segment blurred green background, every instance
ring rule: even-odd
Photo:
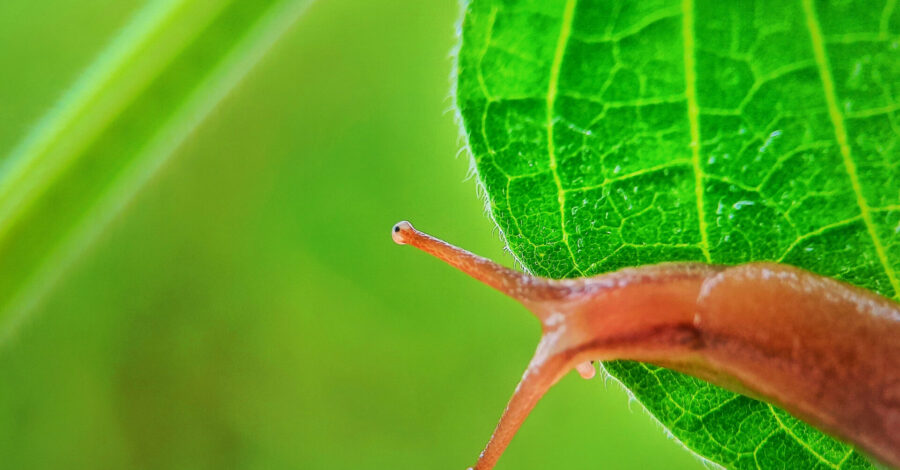
[[[55,287],[12,338],[0,346],[0,465],[4,468],[145,468],[462,469],[474,462],[537,344],[539,326],[520,306],[420,252],[392,244],[388,229],[401,218],[467,249],[513,265],[467,174],[467,156],[454,157],[460,146],[449,95],[457,2],[322,0],[314,4],[186,142]],[[0,155],[7,155],[144,3],[137,0],[32,1],[0,1]],[[700,468],[701,462],[677,445],[613,382],[580,380],[573,372],[543,399],[500,462],[499,469],[598,468]]]

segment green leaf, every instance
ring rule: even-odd
[[[771,259],[792,264],[897,298],[900,275],[900,14],[895,1],[843,2],[781,1],[731,2],[719,0],[653,1],[473,1],[466,7],[458,65],[457,102],[480,179],[486,190],[493,215],[515,256],[534,274],[556,277],[590,276],[628,266],[684,260],[730,264]],[[869,468],[869,464],[855,451],[773,407],[671,371],[628,361],[605,364],[679,441],[702,456],[730,468]]]
[[[73,261],[165,161],[172,152],[244,76],[308,4],[311,0],[156,0],[144,7],[58,103],[11,154],[0,160],[0,337],[7,338],[24,315],[33,308]]]

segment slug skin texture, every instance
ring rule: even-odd
[[[736,392],[767,401],[891,466],[900,467],[900,304],[869,291],[787,265],[762,262],[727,267],[697,263],[669,263],[631,268],[587,278],[556,280],[534,277],[499,265],[415,230],[407,221],[395,225],[391,233],[395,242],[412,245],[433,255],[522,303],[540,319],[543,333],[537,349],[484,451],[472,469],[489,470],[493,467],[533,407],[551,386],[574,367],[586,378],[592,377],[590,361],[623,359],[651,363],[690,374]]]

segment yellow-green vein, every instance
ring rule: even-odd
[[[801,0],[813,50],[823,87],[823,91],[844,166],[850,180],[862,218],[873,243],[877,255],[894,291],[893,297],[900,295],[900,281],[889,262],[883,245],[876,231],[868,203],[863,195],[856,165],[852,157],[843,116],[838,105],[834,82],[830,70],[826,54],[823,35],[811,0]]]
[[[549,158],[549,164],[554,181],[557,187],[557,197],[560,210],[562,239],[572,260],[574,269],[580,273],[581,272],[570,244],[565,221],[565,194],[557,167],[557,162],[554,138],[554,124],[555,102],[557,94],[559,76],[563,59],[571,32],[575,8],[577,0],[567,0],[563,14],[560,31],[550,72],[546,101],[547,131],[547,146]]]
[[[694,35],[694,9],[693,0],[682,0],[682,9],[683,52],[685,73],[685,92],[687,99],[687,112],[690,129],[690,138],[691,158],[695,183],[695,195],[697,207],[699,228],[701,239],[700,247],[705,257],[707,262],[711,262],[707,229],[704,207],[703,182],[703,173],[700,162],[699,106],[697,102]]]
[[[790,428],[786,425],[778,415],[778,411],[770,404],[766,403],[767,407],[781,429],[795,440],[810,453],[826,465],[837,470],[839,467],[819,453],[805,440],[799,436]]]

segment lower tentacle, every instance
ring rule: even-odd
[[[571,363],[561,354],[549,355],[543,354],[540,348],[530,363],[508,404],[497,426],[488,443],[474,467],[470,467],[469,470],[491,470],[494,466],[506,448],[533,408],[550,387],[556,383],[571,367]],[[589,362],[586,363],[593,369]]]

